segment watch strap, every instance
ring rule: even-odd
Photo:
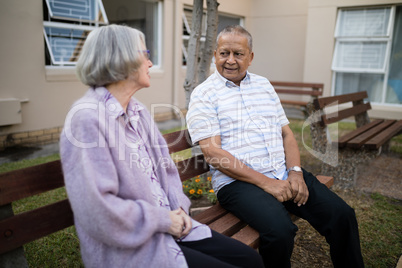
[[[288,170],[288,172],[292,171],[301,172],[302,172],[302,171],[301,167],[297,166],[292,166],[294,167],[290,167]]]

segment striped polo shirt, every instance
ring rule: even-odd
[[[233,155],[246,165],[271,178],[283,180],[287,178],[282,133],[282,127],[289,124],[279,99],[273,87],[266,78],[248,72],[239,86],[221,76],[216,70],[208,79],[194,89],[191,98],[188,112],[186,117],[188,127],[193,143],[197,144],[201,140],[220,135],[222,148]],[[211,167],[212,181],[213,188],[216,193],[224,186],[234,181],[234,180],[218,170]]]

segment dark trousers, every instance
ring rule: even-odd
[[[294,244],[294,238],[298,229],[296,225],[292,222],[288,212],[306,220],[324,237],[329,244],[331,257],[334,267],[364,267],[360,246],[358,227],[354,210],[339,197],[324,185],[320,183],[314,175],[303,170],[304,179],[309,190],[309,198],[305,205],[299,207],[292,201],[280,202],[271,195],[254,185],[240,181],[236,181],[222,188],[218,193],[218,199],[221,205],[254,228],[260,233],[260,246],[259,251],[266,267],[290,267],[290,260]]]
[[[234,239],[225,236],[214,231],[212,231],[212,236],[213,237],[197,241],[187,242],[177,242],[182,251],[190,268],[196,267],[205,268],[223,268],[244,267],[257,268],[264,267],[263,262],[259,254],[252,248]]]

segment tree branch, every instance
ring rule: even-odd
[[[190,37],[188,47],[188,51],[187,68],[186,77],[184,83],[184,87],[186,94],[186,108],[188,108],[190,97],[193,90],[197,84],[197,74],[198,60],[199,48],[201,33],[202,26],[203,6],[203,0],[194,0],[194,3],[192,15],[192,21]]]
[[[200,64],[198,71],[198,82],[201,83],[209,76],[211,63],[215,47],[218,25],[219,21],[218,10],[219,3],[215,0],[207,0],[207,28],[205,45]]]

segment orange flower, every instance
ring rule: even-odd
[[[194,188],[193,190],[192,188],[189,192],[189,194],[194,194],[195,192]]]
[[[212,189],[208,191],[211,193],[214,193],[214,190]]]
[[[211,181],[211,177],[207,177],[207,180],[210,181]]]
[[[200,189],[197,191],[197,194],[202,194],[203,191]]]
[[[200,182],[200,179],[196,179],[195,182],[198,183]]]

